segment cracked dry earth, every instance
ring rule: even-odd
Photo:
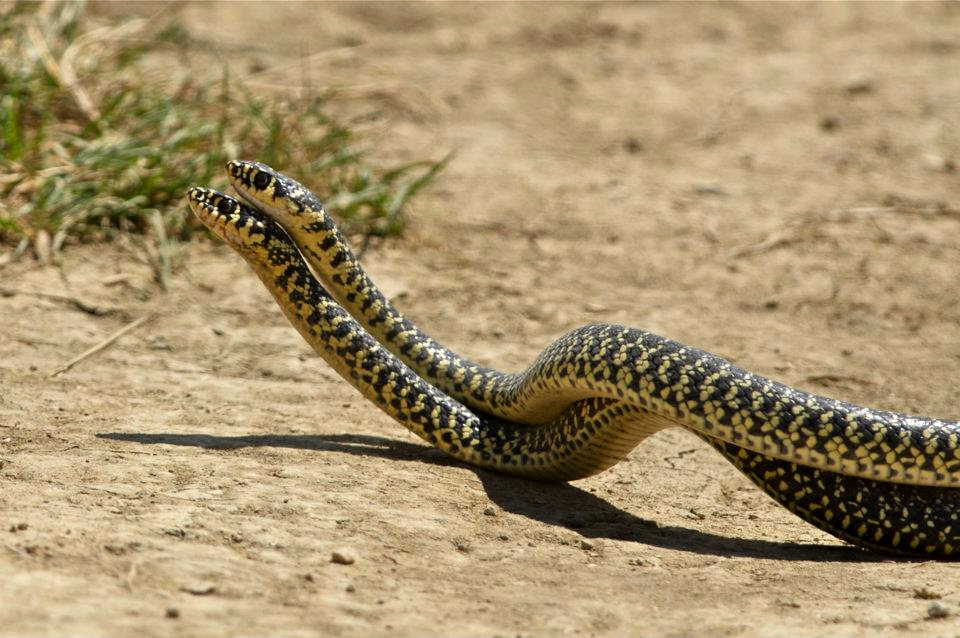
[[[743,367],[809,390],[877,407],[956,418],[960,356],[960,189],[956,169],[960,109],[960,4],[690,5],[246,4],[176,4],[191,34],[237,53],[235,73],[265,68],[251,86],[359,86],[338,108],[378,114],[378,157],[396,162],[460,150],[439,181],[415,201],[407,235],[368,253],[364,263],[392,299],[442,342],[488,365],[518,370],[559,334],[589,321],[619,322],[648,329],[725,356]],[[527,482],[465,467],[427,447],[364,401],[310,352],[238,256],[212,241],[187,247],[185,265],[162,294],[135,251],[122,245],[69,247],[58,266],[18,262],[0,271],[0,612],[0,634],[13,636],[514,635],[960,636],[960,572],[955,564],[894,560],[858,551],[818,531],[778,507],[697,439],[680,430],[665,430],[602,475],[563,486]],[[134,319],[154,318],[60,376],[48,373]],[[150,5],[94,5],[90,20],[151,13]],[[79,299],[107,312],[98,316],[37,292]]]

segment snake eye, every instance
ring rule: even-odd
[[[228,200],[224,199],[220,199],[216,205],[217,210],[220,215],[227,216],[232,212],[233,208],[232,204]]]
[[[256,188],[263,190],[267,188],[271,181],[270,177],[267,173],[260,171],[255,176],[253,179],[253,183]]]

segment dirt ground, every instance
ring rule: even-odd
[[[459,153],[439,181],[413,204],[409,232],[364,257],[375,280],[421,326],[460,352],[501,369],[520,369],[555,337],[586,322],[603,321],[639,326],[728,357],[739,365],[802,388],[877,407],[960,419],[955,390],[960,366],[960,189],[955,163],[960,161],[960,4],[489,5],[216,3],[176,6],[192,33],[224,47],[258,90],[339,85],[344,111],[376,112],[377,158],[392,162]],[[960,570],[956,564],[893,560],[861,552],[818,531],[777,506],[705,445],[681,430],[663,431],[605,474],[565,486],[524,482],[452,463],[378,412],[310,352],[239,257],[214,242],[197,242],[167,293],[161,293],[136,250],[121,245],[72,247],[56,267],[20,262],[0,271],[0,479],[0,634],[14,636],[189,636],[426,635],[517,636],[719,635],[960,636]],[[58,378],[50,372],[128,322],[153,313],[155,318]],[[149,15],[156,6],[98,5],[93,14]],[[78,298],[107,312],[99,317],[37,292]],[[928,608],[937,596],[951,615],[928,620]],[[333,551],[353,557],[353,564],[331,562]]]

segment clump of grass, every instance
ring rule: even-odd
[[[151,237],[146,253],[167,273],[176,242],[188,237],[199,227],[183,208],[183,193],[192,184],[223,186],[222,166],[233,157],[258,159],[288,173],[327,197],[327,202],[349,230],[369,237],[395,235],[403,229],[403,206],[441,170],[447,160],[414,162],[382,171],[372,169],[350,128],[330,118],[324,95],[267,98],[254,95],[224,69],[217,81],[194,80],[181,53],[196,48],[184,30],[173,23],[159,29],[136,20],[84,32],[81,3],[23,3],[0,7],[0,242],[16,245],[15,256],[31,250],[44,257],[70,242],[105,240],[118,234]],[[163,66],[144,64],[150,55],[165,54]]]

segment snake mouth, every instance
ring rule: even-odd
[[[187,193],[188,205],[201,222],[220,238],[236,249],[243,250],[256,243],[262,243],[267,237],[270,229],[267,222],[257,210],[248,206],[233,198],[212,189],[192,186]]]

